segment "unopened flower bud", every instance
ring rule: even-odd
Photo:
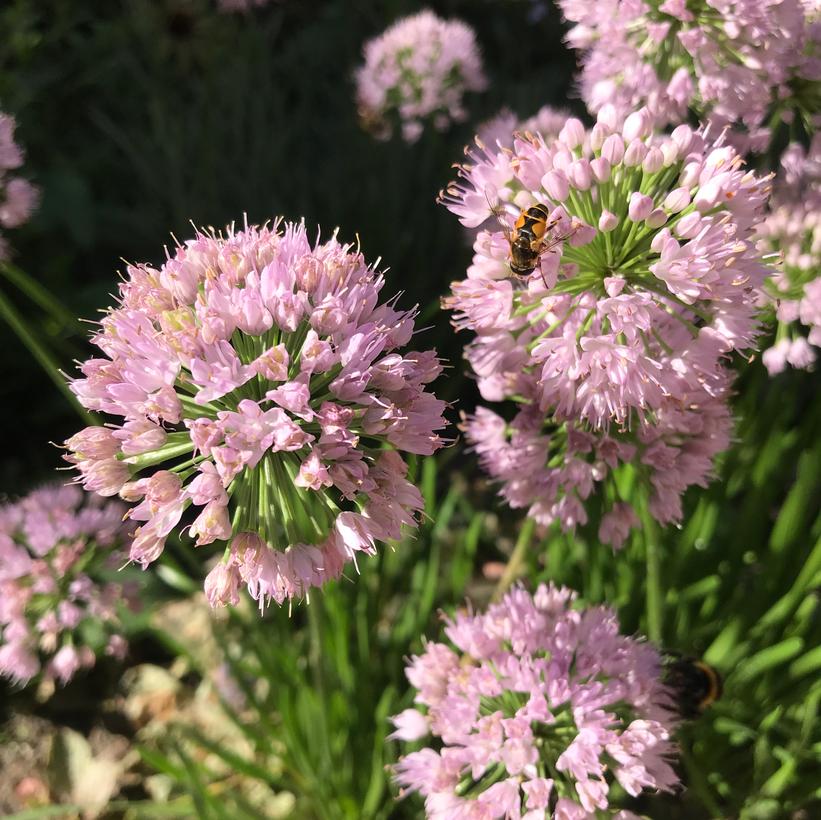
[[[624,156],[624,143],[621,136],[617,134],[612,134],[606,138],[602,146],[601,155],[604,158],[613,166],[620,164]]]
[[[567,178],[561,171],[551,170],[542,177],[542,185],[552,199],[561,202],[567,199],[569,192],[569,184]]]
[[[641,108],[640,110],[632,113],[626,118],[622,131],[625,141],[629,143],[634,140],[647,138],[652,130],[652,116],[647,108]]]
[[[558,139],[562,142],[571,150],[575,149],[583,143],[586,132],[584,127],[580,120],[573,118],[569,118],[560,132]]]
[[[642,164],[648,150],[644,142],[637,140],[633,140],[626,148],[623,161],[624,165],[628,167],[636,167]]]
[[[590,188],[592,180],[592,175],[590,163],[585,159],[580,159],[575,162],[568,168],[567,175],[570,182],[576,190],[585,191]]]
[[[618,216],[607,210],[603,210],[598,223],[599,230],[606,232],[612,231],[618,224]]]
[[[605,182],[610,179],[612,169],[608,160],[603,157],[597,157],[590,162],[590,165],[593,175],[598,182]]]
[[[664,225],[668,219],[667,214],[662,208],[656,208],[646,217],[645,224],[651,228],[658,228]]]
[[[653,199],[650,197],[639,192],[633,192],[629,198],[628,215],[629,219],[635,222],[642,221],[648,217],[653,208]]]
[[[679,187],[670,192],[666,197],[664,201],[664,208],[672,213],[678,213],[685,209],[690,203],[690,197],[689,190],[684,187]]]
[[[654,146],[649,148],[642,162],[642,167],[645,172],[649,174],[655,173],[663,167],[664,163],[664,157],[662,151],[657,147]]]

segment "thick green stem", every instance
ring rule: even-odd
[[[28,326],[26,322],[4,295],[0,292],[0,318],[6,322],[45,371],[72,407],[79,415],[85,424],[99,424],[99,420],[82,406],[69,388],[59,366],[45,346]]]
[[[194,450],[194,445],[186,433],[173,433],[169,435],[169,442],[161,448],[139,455],[127,457],[122,459],[136,470],[140,470],[186,454]],[[172,436],[179,436],[182,440],[172,439]]]
[[[498,601],[518,577],[527,552],[530,547],[536,523],[534,519],[527,517],[522,526],[513,551],[502,575],[493,593],[493,600]]]
[[[646,611],[648,636],[655,644],[660,645],[663,637],[664,603],[661,575],[660,534],[659,528],[649,511],[646,497],[642,500],[641,507],[642,528],[644,537],[646,572]]]
[[[683,743],[679,748],[679,755],[687,773],[687,786],[697,797],[709,813],[709,817],[716,820],[725,816],[725,812],[720,806],[707,779],[701,771]]]

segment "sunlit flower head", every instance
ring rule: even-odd
[[[492,473],[506,482],[508,468],[526,491],[502,490],[514,506],[525,506],[542,524],[560,519],[567,527],[585,519],[582,501],[615,464],[635,458],[651,467],[652,483],[664,482],[666,502],[650,501],[665,510],[662,521],[678,520],[681,505],[665,490],[676,484],[676,498],[687,485],[706,481],[713,455],[727,445],[729,417],[723,409],[729,382],[723,362],[732,351],[753,348],[757,337],[757,293],[768,273],[754,235],[762,219],[770,182],[746,170],[740,157],[720,139],[681,125],[670,135],[658,135],[645,108],[621,120],[611,107],[604,107],[592,131],[570,118],[555,141],[532,135],[516,138],[512,150],[478,148],[468,151],[469,160],[442,199],[467,227],[481,225],[495,206],[503,223],[479,233],[467,279],[455,282],[445,305],[454,311],[454,326],[477,333],[465,351],[485,401],[513,400],[523,408],[520,417],[495,440],[500,444],[528,436],[530,469],[501,467],[507,456],[493,457],[475,435],[489,427],[468,422],[468,435]],[[547,215],[538,265],[523,285],[513,279],[510,265],[511,243],[520,211],[538,204]],[[666,460],[691,445],[700,452],[675,482],[665,478]],[[701,414],[711,435],[686,444],[688,430],[702,429],[693,419]],[[556,506],[568,481],[579,486],[565,501],[575,512]],[[656,451],[664,442],[666,457],[659,460],[650,450]],[[611,460],[597,453],[605,441]]]
[[[102,653],[122,658],[127,650],[120,620],[120,608],[134,603],[133,591],[116,578],[117,571],[127,559],[126,528],[122,521],[125,506],[115,501],[103,501],[74,486],[46,486],[18,501],[0,506],[0,675],[22,685],[41,673],[43,678],[66,684],[81,669],[91,667]]]
[[[644,108],[616,127],[605,109],[590,133],[576,120],[569,119],[557,141],[535,136],[517,138],[512,151],[473,148],[457,182],[450,186],[442,201],[468,228],[485,221],[495,203],[503,224],[479,234],[467,280],[455,282],[447,306],[455,310],[456,326],[474,329],[479,337],[468,352],[486,399],[497,399],[520,392],[501,375],[518,369],[521,362],[540,369],[536,393],[540,410],[555,407],[563,418],[579,418],[598,428],[647,422],[667,397],[681,392],[683,379],[692,388],[708,388],[721,358],[730,351],[750,348],[756,340],[756,290],[769,272],[756,245],[755,229],[762,219],[770,182],[748,171],[731,147],[682,125],[668,137],[654,133]],[[524,288],[512,281],[509,241],[521,210],[540,204],[549,215],[539,262]],[[505,359],[518,357],[522,361],[507,366]]]
[[[517,587],[484,614],[460,613],[446,624],[448,643],[428,642],[422,655],[413,657],[405,673],[416,692],[415,707],[393,717],[395,739],[419,742],[431,737],[428,747],[405,754],[394,768],[395,779],[403,789],[423,795],[428,818],[539,818],[636,817],[624,809],[630,800],[610,794],[615,781],[630,798],[648,791],[674,791],[679,781],[670,764],[676,751],[671,739],[677,722],[669,693],[661,681],[662,660],[650,644],[619,634],[618,619],[605,607],[577,608],[571,590],[541,585],[533,596]]]
[[[569,44],[585,52],[580,81],[582,96],[594,113],[605,104],[613,104],[626,112],[645,104],[659,124],[682,122],[690,106],[702,116],[712,112],[720,123],[742,122],[752,137],[749,147],[761,149],[768,139],[765,131],[758,135],[772,106],[781,106],[817,113],[818,90],[811,87],[818,78],[818,33],[813,24],[814,12],[800,0],[672,0],[644,2],[629,0],[558,0],[565,17],[574,24],[568,35]]]
[[[487,84],[474,32],[469,26],[458,20],[443,20],[430,11],[426,10],[396,22],[381,35],[367,43],[364,48],[365,64],[356,71],[357,103],[362,124],[378,137],[385,139],[390,137],[396,124],[401,125],[402,137],[412,143],[421,135],[426,121],[431,119],[436,130],[445,130],[452,121],[459,122],[465,119],[464,97],[467,92],[484,90]]]
[[[340,575],[346,562],[376,551],[376,542],[400,538],[402,525],[414,526],[423,500],[409,480],[401,453],[430,454],[440,447],[444,404],[425,388],[442,370],[435,351],[401,351],[413,335],[415,311],[398,311],[393,302],[377,303],[384,281],[357,249],[332,239],[311,244],[303,224],[276,222],[273,227],[251,227],[221,235],[201,233],[178,247],[161,267],[130,266],[120,289],[120,304],[108,312],[93,340],[105,355],[82,363],[82,375],[71,387],[85,407],[118,418],[117,426],[85,429],[68,440],[69,456],[87,489],[137,502],[128,516],[139,523],[130,558],[145,567],[158,558],[170,533],[187,533],[197,546],[218,542],[226,545],[223,559],[209,574],[204,589],[212,605],[235,603],[242,585],[261,603],[305,596],[310,588]]]

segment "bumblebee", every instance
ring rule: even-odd
[[[559,219],[551,219],[548,207],[540,202],[521,211],[511,230],[503,219],[499,206],[489,206],[501,225],[510,247],[508,264],[513,275],[520,278],[528,278],[536,268],[542,255],[552,250],[576,231],[572,228],[566,235],[556,236],[551,234],[552,229],[559,223]]]
[[[684,719],[697,718],[712,704],[721,697],[723,689],[723,679],[716,669],[703,661],[675,652],[666,652],[664,659],[664,667],[663,680],[674,694],[678,711]]]

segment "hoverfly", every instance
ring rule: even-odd
[[[676,705],[681,716],[686,719],[696,718],[722,696],[723,681],[719,672],[704,661],[675,652],[667,652],[664,656],[664,681],[672,691],[676,699]]]
[[[510,248],[508,263],[512,274],[521,279],[529,277],[540,263],[540,258],[546,253],[550,252],[575,233],[578,226],[572,223],[569,231],[561,236],[551,235],[551,231],[561,222],[560,216],[551,218],[548,207],[540,202],[521,210],[512,229],[505,222],[502,209],[498,205],[494,206],[486,195],[489,207],[501,226]],[[542,271],[540,271],[546,287],[549,287]]]

